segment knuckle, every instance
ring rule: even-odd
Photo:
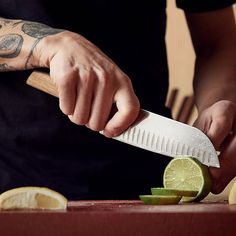
[[[124,112],[126,116],[130,116],[135,117],[138,115],[140,109],[140,105],[139,101],[136,97],[130,101],[129,100],[129,104],[125,110],[124,108]]]
[[[86,86],[89,84],[90,79],[90,75],[88,74],[83,74],[80,79],[81,79],[81,83]]]
[[[98,75],[98,78],[100,86],[103,86],[101,87],[106,88],[111,80],[109,79],[109,75],[105,72],[107,71],[102,70],[104,71],[100,71],[102,72]]]
[[[110,68],[110,65],[107,69],[106,66],[105,66],[103,67],[96,68],[95,73],[96,71],[97,79],[98,79],[100,84],[102,84],[106,85],[112,82],[112,81],[115,76],[114,70]]]
[[[98,74],[100,79],[102,80],[106,80],[107,74],[107,73],[102,67],[100,70],[99,68],[99,73]]]
[[[131,80],[128,75],[124,74],[124,81],[131,86]]]
[[[93,81],[93,77],[91,73],[93,72],[89,71],[85,72],[87,73],[82,73],[80,76],[80,86],[82,86],[84,88],[89,88],[92,81]]]
[[[134,112],[138,113],[140,109],[140,103],[136,95],[135,96],[132,103],[131,104],[131,110]]]
[[[130,88],[132,88],[132,84],[130,79],[129,76],[123,73],[122,72],[122,77],[124,85]]]

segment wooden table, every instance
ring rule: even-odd
[[[47,236],[45,235],[56,236],[80,236],[84,235],[89,236],[116,236],[130,235],[139,236],[143,235],[148,236],[154,235],[159,236],[169,235],[173,236],[182,235],[180,236],[209,235],[224,235],[236,235],[236,205],[229,205],[225,203],[197,203],[173,205],[167,205],[153,206],[143,205],[141,201],[79,201],[75,202],[70,202],[66,211],[0,211],[0,236]]]

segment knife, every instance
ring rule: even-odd
[[[202,163],[208,166],[216,167],[220,167],[218,156],[216,151],[213,145],[207,136],[200,130],[191,126],[153,113],[145,110],[141,109],[138,117],[134,123],[125,131],[121,135],[112,138],[122,142],[144,149],[167,156],[175,158],[181,156],[191,156],[197,159]],[[48,74],[43,72],[33,71],[26,82],[29,85],[40,90],[56,97],[58,97],[58,93],[57,88]]]

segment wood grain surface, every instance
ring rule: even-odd
[[[100,236],[132,235],[139,236],[143,235],[147,236],[156,235],[169,235],[173,236],[180,235],[184,236],[205,235],[235,235],[236,215],[236,205],[229,205],[225,203],[197,203],[173,205],[165,205],[153,206],[143,205],[141,201],[77,201],[68,203],[68,209],[64,211],[0,211],[0,236],[33,236],[56,235],[60,236],[79,235],[79,236],[86,235],[91,236],[95,235]]]

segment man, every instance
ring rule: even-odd
[[[25,185],[38,185],[51,187],[64,194],[71,199],[111,198],[116,199],[127,198],[137,198],[139,194],[146,193],[152,186],[160,186],[162,182],[161,176],[168,159],[159,157],[155,154],[135,148],[101,136],[97,131],[104,130],[106,137],[118,136],[136,119],[140,106],[161,115],[170,116],[168,109],[164,107],[168,85],[168,73],[164,38],[166,22],[165,8],[167,4],[163,1],[147,1],[139,3],[135,1],[115,1],[97,0],[74,2],[58,3],[56,9],[54,4],[36,0],[2,0],[0,8],[1,21],[0,38],[0,62],[2,71],[0,81],[0,127],[1,131],[0,152],[0,187],[1,191],[14,187]],[[204,131],[211,139],[216,148],[221,150],[221,170],[211,169],[214,180],[213,192],[220,192],[236,173],[236,165],[234,160],[236,152],[235,133],[236,101],[235,41],[236,37],[234,17],[231,6],[234,0],[220,1],[191,1],[191,7],[188,1],[180,0],[176,4],[185,10],[197,57],[194,82],[196,102],[199,112],[195,125]],[[49,68],[51,77],[58,87],[60,111],[56,99],[26,86],[25,80],[33,68]],[[115,102],[118,111],[110,117],[112,106]]]

